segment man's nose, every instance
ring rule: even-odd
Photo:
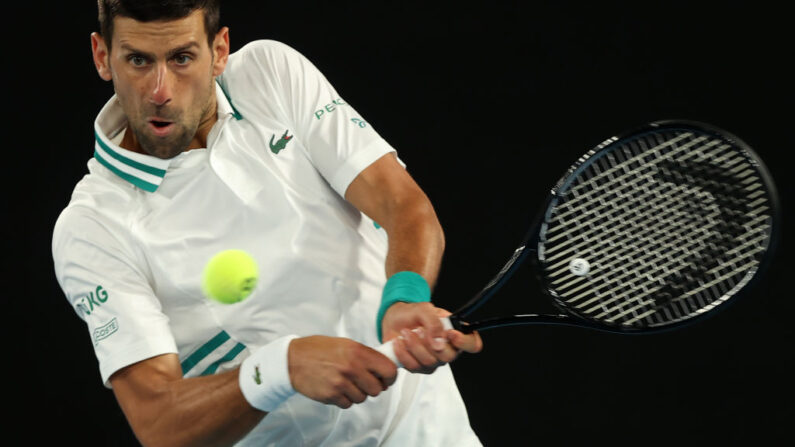
[[[150,101],[157,106],[162,106],[169,102],[172,94],[170,74],[166,64],[157,64],[155,68],[153,89],[151,93]]]

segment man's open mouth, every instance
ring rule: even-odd
[[[159,136],[164,136],[168,134],[172,130],[173,126],[173,122],[161,120],[154,119],[149,121],[150,127],[153,133]]]

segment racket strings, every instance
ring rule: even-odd
[[[764,249],[767,238],[768,206],[765,190],[755,170],[739,152],[724,141],[687,132],[661,134],[657,133],[622,144],[588,166],[560,200],[549,221],[544,250],[544,260],[554,294],[586,316],[620,324],[654,325],[685,318],[716,305],[727,292],[738,287],[758,263],[758,256]],[[575,276],[566,266],[577,255],[596,261],[588,276]]]
[[[679,201],[672,192],[667,195],[662,195],[657,191],[651,191],[643,188],[644,194],[637,195],[636,190],[632,190],[632,186],[639,186],[640,177],[637,181],[633,181],[613,192],[611,196],[602,200],[602,205],[584,211],[580,214],[576,214],[574,209],[568,213],[575,225],[584,219],[591,219],[594,223],[611,221],[611,216],[624,212],[630,207],[642,203],[641,208],[633,209],[636,216],[629,218],[631,223],[643,218],[641,213],[651,211],[648,209],[674,206],[673,210],[691,206],[691,204]],[[574,225],[569,231],[560,233],[547,239],[548,242],[554,242],[568,237],[578,228]],[[563,225],[567,223],[563,216],[556,216]],[[589,233],[598,233],[598,227],[594,227]],[[685,216],[689,209],[681,212]],[[651,176],[642,180],[651,180]],[[684,185],[678,187],[684,190]]]
[[[590,290],[568,298],[567,302],[575,307],[580,308],[629,286],[635,281],[655,281],[655,274],[664,273],[668,275],[674,274],[678,271],[670,266],[681,263],[678,258],[672,257],[665,263],[656,262],[660,256],[656,253],[647,253],[641,259],[626,255],[609,264],[597,264],[597,269],[592,270],[594,276],[600,275],[609,284],[616,284],[613,288],[604,291],[594,296],[595,292]],[[590,286],[585,278],[581,277],[583,284],[574,289],[566,290],[566,284],[558,289],[568,295]],[[635,264],[632,269],[623,268],[618,265],[618,261]],[[683,250],[694,248],[700,241],[691,241]],[[593,296],[591,300],[580,303],[578,301],[589,296]],[[612,301],[601,301],[601,305],[608,304]]]
[[[692,147],[704,141],[706,137],[697,138],[681,146],[675,146],[676,143],[693,134],[684,134],[675,138],[656,145],[648,149],[645,142],[640,142],[640,148],[643,152],[628,159],[615,166],[606,169],[600,168],[599,163],[607,163],[603,157],[593,163],[589,167],[594,173],[584,172],[581,176],[583,181],[571,187],[567,194],[577,197],[583,201],[602,195],[607,191],[607,195],[618,186],[629,187],[643,179],[643,174],[653,172],[655,168],[655,162],[684,153],[683,160],[692,155],[687,153]],[[714,145],[720,142],[711,140],[708,145]],[[568,214],[564,211],[559,218],[565,218]],[[621,170],[625,171],[621,175],[617,172]],[[727,146],[720,147],[724,150]],[[571,210],[569,214],[576,211]]]
[[[692,212],[693,207],[690,203],[680,200],[672,194],[665,196],[650,193],[637,197],[637,200],[630,200],[630,195],[620,196],[626,203],[617,207],[609,207],[612,211],[593,218],[589,230],[579,232],[580,243],[576,244],[577,239],[571,237],[589,223],[583,219],[574,219],[569,223],[561,220],[561,224],[570,226],[569,230],[547,239],[547,243],[557,241],[563,237],[567,238],[546,251],[547,262],[563,259],[549,268],[554,269],[568,263],[567,255],[581,251],[583,247],[590,246],[594,250],[600,249],[609,244],[615,246],[612,239],[602,237],[606,233],[627,237],[634,236],[641,242],[659,243],[673,249],[676,245],[675,242],[665,243],[667,238],[676,238],[676,233],[669,232],[678,225],[677,220],[658,218],[649,224],[649,213],[665,211],[685,223],[696,219]],[[646,247],[642,244],[624,247],[633,255],[645,251]],[[620,250],[610,253],[605,259],[619,256],[624,253]],[[614,223],[620,219],[620,223],[605,229],[605,223]],[[585,212],[582,217],[587,217],[593,213]],[[642,227],[648,231],[637,231]],[[558,251],[561,247],[567,250]]]
[[[642,200],[647,200],[652,196],[666,194],[672,197],[667,201],[670,202],[677,200],[674,194],[664,192],[663,190],[662,194],[659,190],[651,191],[645,186],[639,186],[647,193],[635,199],[635,202]],[[608,208],[616,203],[616,198],[608,198],[598,200],[602,205],[602,206],[590,209],[585,211],[585,214],[594,214]],[[644,180],[649,184],[652,179],[650,175],[643,175],[638,172],[634,173],[637,178],[629,182],[624,182],[625,185],[632,186],[638,186],[637,183]],[[582,209],[576,207],[567,213],[565,212],[557,214],[562,221],[566,214],[581,214]],[[628,194],[621,193],[621,187],[617,190],[621,197],[621,198],[625,198],[636,195],[631,189]],[[667,205],[668,203],[658,204],[659,205]],[[623,179],[615,179],[619,181]],[[583,196],[579,198],[582,200]]]
[[[610,219],[610,212],[618,213],[630,206],[647,203],[648,206],[667,207],[679,200],[678,195],[687,192],[688,185],[684,184],[659,185],[652,170],[648,169],[627,173],[633,177],[631,179],[615,178],[611,184],[607,184],[601,187],[602,196],[595,196],[588,194],[577,196],[577,202],[585,203],[591,201],[599,201],[599,206],[591,206],[586,209],[573,206],[567,211],[563,210],[556,218],[564,224],[567,218],[581,219],[585,217],[599,219]],[[562,233],[547,239],[549,242],[565,237],[569,233]],[[695,207],[693,203],[682,203],[682,206]],[[608,187],[613,187],[607,194],[603,191]],[[642,190],[643,194],[638,195],[638,190]],[[708,197],[707,193],[701,196]],[[598,191],[595,189],[589,192]],[[571,197],[576,197],[569,193]],[[616,209],[617,204],[620,208]]]
[[[685,291],[693,286],[698,273],[704,273],[703,270],[708,269],[711,263],[717,266],[708,271],[713,274],[717,268],[721,268],[719,263],[709,261],[717,258],[721,250],[725,250],[725,248],[715,246],[713,242],[720,244],[721,240],[717,240],[713,239],[702,252],[699,259],[691,259],[687,260],[690,266],[698,266],[699,271],[696,269],[685,269],[681,276],[676,278],[677,281],[670,281],[667,290],[660,294],[667,297],[679,295],[679,291]],[[737,271],[745,271],[755,263],[754,262],[747,264],[742,264],[734,270],[728,270],[727,274],[712,281],[690,293],[685,293],[683,296],[693,295],[714,285],[721,285],[721,282]],[[723,233],[729,235],[723,239],[723,242],[731,242],[737,235],[737,231],[729,229]],[[722,206],[723,211],[731,210],[731,207],[727,207],[724,200]],[[704,301],[699,299],[699,305],[703,307]],[[709,262],[702,262],[705,260]]]
[[[735,181],[754,172],[747,166],[738,166],[725,173],[718,165],[702,162],[683,163],[677,160],[667,160],[657,165],[660,169],[660,180],[664,182],[687,183],[711,194],[720,210],[721,219],[714,223],[720,226],[700,251],[691,253],[684,261],[688,267],[666,284],[665,290],[657,296],[658,305],[675,298],[679,299],[691,295],[688,291],[700,291],[727,280],[733,273],[744,271],[757,262],[741,263],[739,267],[729,268],[730,274],[721,276],[703,286],[696,284],[699,278],[730,266],[726,262],[733,246],[744,233],[748,222],[752,218],[748,213],[748,197],[742,194],[742,187]]]
[[[658,292],[657,301],[658,307],[666,302],[661,297],[668,299],[676,298],[678,306],[685,307],[675,314],[686,314],[696,311],[701,311],[711,306],[711,303],[727,292],[725,288],[735,274],[742,274],[756,267],[757,261],[753,260],[743,264],[716,262],[721,256],[721,251],[725,252],[723,258],[731,259],[727,256],[738,250],[767,237],[756,238],[727,252],[725,245],[748,238],[754,233],[750,232],[740,234],[739,228],[748,224],[741,225],[730,220],[726,222],[727,226],[723,230],[724,239],[713,239],[706,244],[697,259],[685,259],[690,268],[681,270],[668,281],[666,288]],[[717,197],[723,211],[726,215],[739,214],[739,216],[729,216],[736,219],[744,217],[742,212],[734,213],[736,205],[743,205],[743,201],[733,200],[731,195],[721,194],[708,186],[723,186],[716,182],[710,182],[709,185],[700,185],[706,189],[711,189]],[[697,285],[696,281],[705,274],[722,274],[701,286]],[[696,301],[695,307],[689,306],[681,300],[688,297],[694,297]],[[733,186],[729,177],[725,193],[730,194],[738,192],[731,190]],[[701,291],[712,292],[708,298],[704,299],[698,295]],[[649,312],[625,323],[631,324]],[[671,314],[665,309],[666,318],[671,318]],[[687,181],[695,181],[692,177],[685,176]],[[734,170],[733,174],[737,175],[738,171]],[[709,270],[710,264],[715,266]],[[631,307],[631,311],[638,310]],[[731,201],[731,205],[726,204]]]
[[[613,288],[604,291],[595,296],[592,300],[581,303],[576,302],[598,291],[586,288],[593,287],[589,282],[587,277],[574,277],[566,270],[558,270],[559,280],[555,281],[558,292],[568,295],[567,302],[579,308],[610,294],[614,293],[629,284],[633,278],[639,278],[636,280],[654,281],[654,276],[661,270],[668,274],[672,272],[668,267],[678,261],[672,260],[661,265],[658,261],[659,255],[650,250],[651,241],[645,246],[623,248],[609,255],[614,258],[611,262],[600,261],[591,272],[591,277],[601,275],[605,282],[609,284],[617,284]],[[688,250],[694,248],[701,241],[693,240],[687,246],[677,247],[681,250]],[[666,243],[667,248],[676,249],[677,245],[673,243]],[[634,269],[625,269],[624,265],[633,265]],[[676,235],[667,235],[669,239],[676,238]],[[586,291],[573,296],[571,295],[582,290]],[[642,253],[641,257],[636,257],[635,253]],[[564,279],[568,282],[561,283]],[[625,280],[630,282],[623,284]],[[603,305],[608,303],[602,301]],[[578,284],[579,286],[570,288]]]
[[[676,233],[667,233],[670,229],[679,224],[670,219],[658,219],[654,225],[646,225],[647,232],[632,232],[644,217],[643,213],[651,211],[647,208],[659,208],[672,206],[666,210],[687,223],[693,211],[691,204],[670,196],[668,200],[653,203],[646,201],[648,195],[642,197],[644,205],[639,209],[633,209],[629,218],[625,213],[619,225],[606,231],[619,236],[627,236],[631,234],[641,242],[657,242],[670,249],[674,249],[677,245],[670,240],[676,238]],[[738,242],[758,234],[757,238],[730,250],[727,254],[731,254],[764,238],[763,229],[758,226],[766,216],[760,216],[751,221],[751,225],[730,221],[724,222],[727,226],[725,232],[731,234]],[[617,250],[610,253],[608,257],[601,259],[617,258],[609,264],[601,263],[604,268],[613,268],[618,261],[628,260],[630,256],[646,251],[647,247],[642,244],[636,244],[633,249]],[[546,260],[550,262],[560,258],[564,259],[548,268],[552,270],[560,267],[568,262],[566,255],[580,250],[582,246],[571,246],[568,241],[574,242],[573,238],[554,247],[559,248],[569,246],[567,250],[558,252],[553,256],[548,256],[555,250],[548,250]],[[589,243],[594,242],[589,236],[601,235],[599,227],[595,227],[579,234]],[[576,229],[576,227],[550,239],[555,240],[564,235],[571,235]],[[769,209],[764,206],[746,214],[757,214]],[[642,258],[635,258],[641,263],[653,254],[648,254]],[[627,205],[621,207],[621,211],[625,212],[631,207]],[[559,284],[561,280],[552,280],[552,284]],[[702,227],[697,231],[706,232]],[[611,239],[606,239],[606,243],[611,243]],[[708,244],[710,248],[715,248],[713,244]],[[729,214],[734,210],[728,209]],[[714,213],[711,218],[719,213]],[[685,208],[684,212],[679,210]]]
[[[646,187],[646,193],[633,198],[631,191],[620,196],[619,207],[610,207],[610,202],[594,210],[608,209],[607,213],[591,217],[590,230],[582,231],[588,222],[583,222],[576,218],[570,223],[560,222],[571,229],[547,239],[547,243],[556,241],[563,237],[568,237],[579,231],[579,235],[583,240],[577,245],[573,245],[577,239],[570,238],[546,249],[546,262],[550,263],[558,259],[563,260],[547,268],[554,270],[568,263],[567,255],[581,251],[585,247],[589,247],[594,251],[605,250],[608,243],[613,250],[601,260],[616,258],[613,262],[603,266],[613,268],[617,262],[645,253],[650,257],[649,248],[645,243],[657,243],[668,249],[675,250],[682,242],[672,230],[684,223],[686,224],[697,219],[696,208],[688,201],[682,201],[679,195],[684,192],[686,186],[678,185],[671,187],[664,185],[662,191],[651,191]],[[612,238],[604,238],[605,231],[617,237],[635,237],[638,243],[617,250]],[[658,218],[651,225],[648,221],[649,216],[658,215],[663,212],[674,215],[664,218]],[[584,218],[595,214],[591,209],[581,214]],[[645,176],[646,183],[653,183],[654,179],[650,176]],[[615,224],[608,228],[599,224],[603,222]],[[714,212],[710,217],[716,216],[719,212]],[[569,247],[563,251],[556,251],[565,247]],[[702,199],[710,197],[702,194]],[[707,233],[704,228],[698,230]],[[639,227],[646,230],[637,231]],[[598,236],[597,244],[593,245]]]
[[[665,286],[655,291],[651,298],[654,298],[654,309],[664,305],[676,297],[694,296],[697,303],[683,302],[677,302],[678,306],[683,308],[674,313],[677,317],[694,311],[706,305],[719,296],[712,296],[705,300],[695,294],[728,279],[732,274],[745,272],[751,265],[746,264],[738,266],[734,265],[734,270],[729,269],[725,275],[701,287],[696,283],[708,273],[714,273],[714,270],[722,265],[720,261],[721,251],[725,251],[725,245],[721,242],[730,242],[731,238],[726,236],[722,241],[719,237],[721,233],[717,233],[704,244],[700,244],[701,250],[690,253],[684,258],[680,267],[674,270],[665,272]],[[626,310],[630,312],[636,311],[648,304],[652,304],[651,301],[642,302]],[[604,317],[605,313],[595,315],[599,318]],[[716,267],[705,273],[712,265]],[[628,312],[625,312],[616,316],[620,317]],[[645,314],[641,314],[636,318],[642,318]],[[626,321],[629,324],[637,320]],[[685,293],[690,289],[693,293]]]

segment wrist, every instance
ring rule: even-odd
[[[288,365],[288,353],[290,342],[298,336],[288,335],[279,338],[253,351],[250,356],[243,361],[239,370],[239,386],[245,398],[252,407],[268,412],[272,411],[296,392],[290,381]]]
[[[382,293],[381,305],[377,314],[376,323],[377,332],[379,341],[383,341],[382,325],[382,321],[388,308],[397,302],[429,302],[431,293],[430,288],[426,280],[420,275],[414,272],[408,271],[401,271],[393,275],[387,280]]]

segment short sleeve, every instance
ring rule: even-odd
[[[100,375],[105,386],[110,387],[108,380],[113,373],[126,366],[157,355],[177,352],[175,341],[169,327],[167,316],[161,311],[161,307],[140,267],[136,265],[134,258],[122,240],[115,236],[110,224],[104,223],[90,211],[75,207],[65,209],[54,227],[52,248],[56,277],[70,305],[85,322],[99,363]]]
[[[262,86],[264,101],[277,102],[286,119],[295,126],[295,132],[302,141],[313,164],[334,189],[343,197],[348,186],[359,173],[383,155],[395,151],[376,131],[371,124],[340,96],[323,74],[304,56],[284,43],[268,40],[261,40],[249,44],[240,51],[240,56],[234,61],[235,65],[246,65],[231,68],[245,71],[249,74],[248,81]],[[229,85],[228,89],[235,89],[234,85]]]

